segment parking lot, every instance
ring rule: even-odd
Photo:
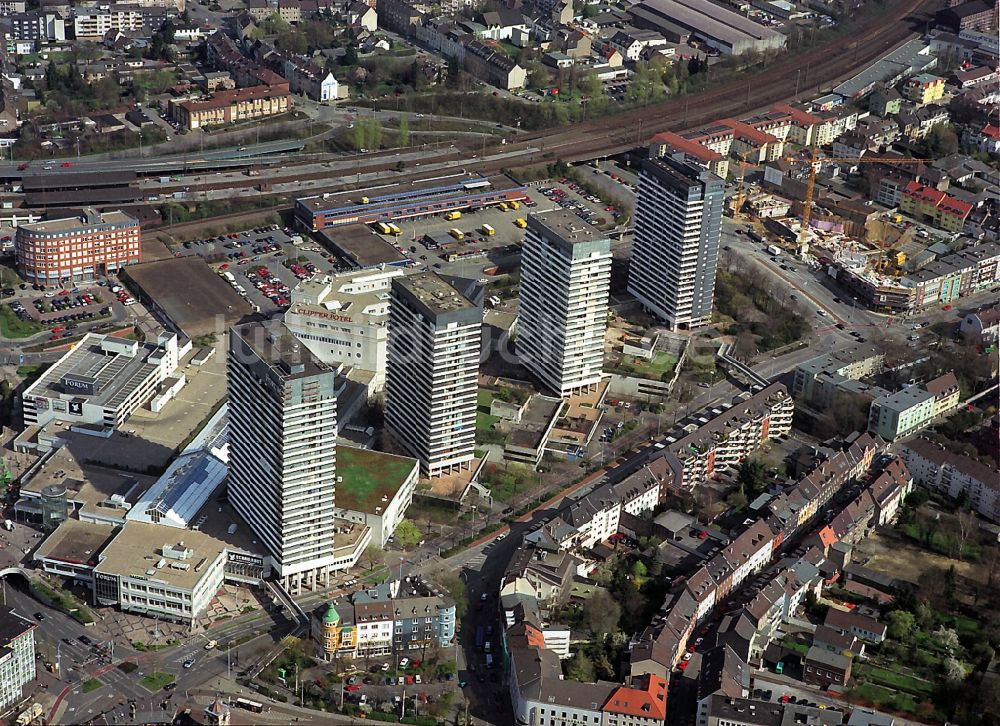
[[[300,280],[307,279],[317,273],[331,273],[339,270],[336,261],[317,244],[289,230],[274,226],[267,226],[211,238],[186,241],[176,254],[183,256],[199,255],[221,272],[236,291],[266,314],[285,309],[290,304],[290,291]]]
[[[101,280],[93,287],[76,287],[41,293],[39,284],[31,287],[23,283],[20,291],[10,288],[3,290],[4,294],[15,296],[9,303],[12,312],[22,321],[37,323],[50,329],[52,341],[79,335],[81,328],[104,329],[108,324],[93,325],[114,315],[113,302],[116,298],[121,305],[131,305],[135,301],[126,293],[117,296],[103,287],[108,284]]]
[[[611,222],[616,222],[623,215],[614,204],[605,204],[598,196],[590,194],[569,179],[561,178],[558,183],[539,186],[538,191],[553,205],[571,212],[587,223],[595,225]]]
[[[525,233],[516,220],[522,220],[531,212],[541,211],[544,205],[533,200],[516,209],[510,208],[505,211],[497,206],[475,210],[462,210],[460,218],[448,220],[442,215],[396,221],[400,235],[379,235],[407,258],[419,269],[428,266],[444,273],[474,279],[482,279],[487,269],[497,267],[497,272],[507,272],[519,265],[520,245]],[[462,240],[449,233],[452,229],[460,232]],[[490,234],[484,224],[494,231]]]

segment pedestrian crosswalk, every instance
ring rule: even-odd
[[[480,571],[487,558],[485,553],[480,552],[470,559],[465,564],[465,568],[476,571]]]

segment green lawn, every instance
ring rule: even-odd
[[[651,360],[630,356],[624,358],[622,362],[625,371],[634,371],[634,374],[645,378],[661,380],[672,373],[676,367],[679,359],[676,355],[663,351],[657,351]]]
[[[477,430],[483,431],[487,431],[491,430],[493,425],[500,420],[497,416],[489,415],[490,407],[494,397],[494,392],[489,390],[479,389],[477,397],[477,419],[476,424]]]
[[[786,637],[781,641],[781,645],[788,650],[803,656],[805,656],[809,650],[809,646]]]
[[[81,687],[82,693],[89,693],[98,689],[105,685],[102,681],[96,678],[91,678],[83,683]]]
[[[148,674],[141,679],[141,683],[144,687],[153,692],[158,691],[175,680],[175,675],[162,672],[158,672],[153,674]]]
[[[413,469],[413,461],[402,457],[346,446],[338,446],[336,454],[337,460],[337,474],[341,481],[337,488],[337,500],[340,506],[357,511],[373,512],[379,505],[383,497],[391,499],[402,486]]]
[[[5,338],[12,339],[25,338],[30,337],[45,330],[43,326],[32,321],[24,321],[19,318],[7,304],[0,307],[0,332]]]
[[[852,690],[855,694],[876,706],[886,706],[901,711],[916,712],[918,703],[912,696],[894,691],[871,683],[865,683]]]
[[[861,665],[855,669],[855,676],[862,676],[877,684],[886,686],[918,696],[930,695],[934,689],[934,684],[918,678],[875,666]]]

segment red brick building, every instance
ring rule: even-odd
[[[99,212],[91,208],[83,209],[83,216],[54,219],[19,226],[16,231],[14,244],[17,267],[26,280],[48,285],[55,285],[88,280],[139,262],[141,230],[137,220],[121,211]]]

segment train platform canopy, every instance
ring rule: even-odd
[[[26,173],[22,179],[22,187],[25,192],[36,190],[50,190],[87,189],[98,187],[117,186],[122,186],[130,184],[136,181],[137,176],[134,170],[125,171],[77,172],[45,173],[36,174]]]
[[[296,201],[296,216],[313,231],[341,225],[407,219],[438,214],[451,210],[465,210],[525,198],[525,187],[505,175],[486,177],[458,174],[449,176],[388,185],[370,190],[353,190],[301,198]]]
[[[28,192],[25,196],[25,205],[29,207],[48,207],[52,205],[62,206],[81,205],[101,205],[126,203],[139,201],[143,198],[141,190],[135,187],[100,187],[96,188],[71,190],[39,190]]]

